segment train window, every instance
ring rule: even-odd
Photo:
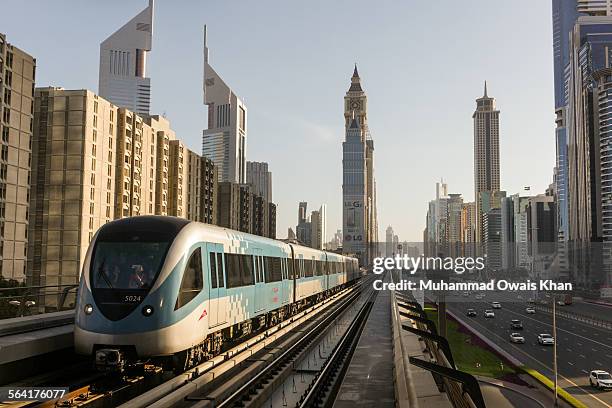
[[[292,258],[288,258],[288,275],[289,279],[294,279],[294,259]]]
[[[223,287],[225,286],[224,277],[222,255],[221,253],[217,253],[217,267],[218,283],[218,287]]]
[[[240,261],[241,267],[242,285],[245,286],[254,284],[254,270],[253,255],[241,255],[241,259]]]
[[[227,288],[232,288],[242,286],[242,282],[240,270],[240,260],[239,255],[235,254],[225,254],[225,269],[227,277]]]
[[[310,259],[306,259],[305,261],[304,259],[304,277],[312,277],[314,274],[314,260]]]
[[[188,303],[199,294],[203,287],[202,265],[201,248],[196,248],[190,257],[186,265],[185,271],[184,271],[179,294],[175,306],[175,310],[187,304]]]
[[[216,253],[212,252],[211,251],[209,258],[211,277],[211,288],[217,288],[218,286],[217,276]]]
[[[266,282],[277,282],[282,280],[281,258],[271,257],[264,257],[265,267],[265,272]]]

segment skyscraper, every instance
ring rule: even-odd
[[[264,198],[267,202],[272,202],[272,174],[268,169],[268,163],[262,162],[255,162],[247,161],[247,170],[246,172],[247,182],[251,187],[253,193]]]
[[[222,79],[212,67],[209,62],[209,55],[207,43],[207,34],[205,25],[204,30],[204,103],[208,108],[208,126],[203,132],[203,140],[202,149],[203,155],[211,159],[217,165],[219,181],[246,183],[246,149],[247,127],[247,108],[243,102]]]
[[[374,176],[374,145],[367,124],[367,97],[361,86],[361,81],[355,64],[350,86],[344,98],[345,138],[343,145],[343,253],[357,255],[361,265],[368,265],[372,257],[377,255],[378,228],[376,202],[376,184]]]
[[[0,132],[1,136],[0,147],[0,277],[23,281],[26,274],[26,265],[29,215],[31,155],[33,123],[34,86],[36,66],[36,60],[30,55],[6,41],[6,37],[0,32],[0,105]]]
[[[100,48],[99,79],[99,95],[117,106],[126,108],[141,115],[148,115],[150,110],[151,91],[150,78],[146,77],[146,64],[147,54],[151,49],[153,25],[153,14],[154,4],[153,0],[149,0],[149,6],[101,43]]]
[[[567,253],[566,242],[569,234],[568,203],[568,173],[567,116],[566,69],[569,61],[570,49],[569,38],[578,17],[577,0],[552,0],[554,72],[554,87],[556,123],[555,134],[556,153],[555,174],[555,194],[557,206],[558,255],[560,269],[565,275],[567,268]]]
[[[386,230],[386,238],[385,242],[386,248],[386,256],[389,257],[393,256],[394,251],[393,250],[393,241],[394,231],[392,227],[393,226],[388,226]]]
[[[499,191],[500,185],[499,144],[499,110],[496,109],[495,100],[487,95],[487,85],[485,80],[484,89],[484,95],[480,98],[476,99],[476,110],[473,115],[474,127],[474,177],[477,224],[476,238],[478,243],[482,241],[482,216],[483,212],[479,205],[479,193],[486,191]]]
[[[313,211],[311,214],[311,247],[320,250],[324,249],[325,242],[326,228],[326,206],[327,205],[323,204],[318,211]]]

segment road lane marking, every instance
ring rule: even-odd
[[[474,320],[470,322],[472,322],[477,324],[485,330],[489,332],[494,336],[502,340],[504,345],[508,345],[514,349],[518,351],[548,370],[548,371],[553,372],[553,369],[539,360],[535,357],[518,347],[514,344],[507,344],[502,337],[492,331],[482,324]],[[612,405],[610,405],[593,394],[586,389],[564,376],[559,373],[559,377],[563,379],[575,387],[579,389],[587,395],[600,403],[604,406],[608,408],[612,408]],[[584,373],[588,375],[589,373],[585,370],[580,370]],[[498,345],[498,347],[503,348],[502,346]]]
[[[586,358],[586,356],[582,354],[578,355],[582,358]]]
[[[600,345],[606,347],[612,350],[612,346],[608,345],[592,339],[590,339],[579,334],[573,333],[567,330],[557,327],[557,331],[562,331],[567,333],[571,335],[572,334],[583,339]],[[525,317],[538,323],[540,323],[550,327],[552,327],[552,325],[542,321],[531,318],[532,317],[525,316]],[[508,312],[512,313],[516,315],[522,316],[522,315],[509,309],[505,309],[509,311]],[[582,343],[579,342],[575,343],[579,346],[582,346]]]

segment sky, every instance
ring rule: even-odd
[[[342,142],[344,138],[343,100],[356,62],[363,86],[368,98],[368,123],[374,140],[380,238],[389,224],[401,240],[421,242],[428,202],[435,197],[435,183],[443,177],[451,193],[462,193],[466,201],[473,201],[473,111],[487,79],[489,96],[495,97],[500,114],[501,188],[509,193],[523,192],[524,186],[531,186],[531,194],[542,193],[551,182],[555,158],[551,3],[546,0],[514,0],[510,2],[483,0],[408,1],[374,0],[247,1],[156,0],[153,45],[146,67],[152,84],[152,114],[165,114],[176,133],[192,150],[201,153],[201,135],[206,123],[206,111],[202,101],[202,26],[207,25],[211,65],[246,103],[248,110],[247,160],[268,162],[273,175],[273,201],[277,203],[277,237],[287,237],[287,227],[296,227],[299,201],[307,201],[309,212],[326,203],[328,239],[342,224]],[[148,5],[147,0],[25,0],[4,0],[1,30],[10,42],[37,57],[36,85],[98,90],[99,43]]]

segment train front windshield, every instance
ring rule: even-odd
[[[92,288],[123,289],[133,290],[148,289],[152,286],[157,275],[162,265],[163,259],[169,244],[165,242],[97,242],[93,261],[92,276]]]
[[[102,314],[111,320],[116,321],[128,316],[143,302],[158,278],[170,246],[180,231],[190,221],[169,217],[142,216],[113,221],[101,227],[94,244],[89,271],[90,285],[95,302]]]

